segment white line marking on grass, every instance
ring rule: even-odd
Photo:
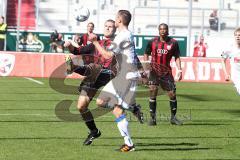
[[[14,113],[2,113],[4,114],[0,114],[0,116],[29,116],[44,117],[56,117],[56,115],[54,114],[28,114]],[[113,114],[112,116],[102,115],[104,116],[100,116],[100,117],[107,118],[114,118]],[[73,115],[79,115],[77,113]],[[72,115],[69,115],[70,118]],[[80,120],[80,117],[79,118]]]
[[[34,82],[38,84],[44,85],[44,83],[40,81],[36,80],[32,78],[27,77],[23,77],[26,79]]]
[[[0,114],[2,116],[48,116],[50,115],[36,114],[25,114],[11,113],[12,114],[8,113],[10,114],[7,113],[5,114]]]

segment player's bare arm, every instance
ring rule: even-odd
[[[92,42],[99,53],[103,55],[102,56],[106,59],[112,58],[114,54],[112,51],[108,51],[101,46],[97,40],[97,35],[92,33],[90,34],[89,35],[89,40],[92,41]]]
[[[176,58],[175,60],[178,71],[177,72],[178,76],[177,74],[177,79],[178,81],[182,80],[182,73],[181,62],[180,57]]]
[[[66,49],[67,47],[70,53],[74,53],[75,49],[80,47],[77,43],[71,40],[68,40],[64,42],[64,46]]]
[[[95,48],[93,44],[89,44],[85,46],[79,46],[76,42],[69,40],[70,41],[66,41],[64,44],[64,47],[67,47],[69,49],[70,53],[74,54],[75,55],[90,55],[94,54],[95,50]]]
[[[224,73],[225,77],[225,81],[229,81],[230,79],[230,74],[228,74],[226,68],[226,64],[227,58],[222,58],[222,61],[221,62]]]

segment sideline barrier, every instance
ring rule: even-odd
[[[47,53],[25,52],[0,52],[0,76],[5,76],[28,77],[39,77],[46,78],[52,76],[52,77],[63,78],[67,77],[70,78],[78,78],[79,76],[75,73],[67,76],[66,72],[66,68],[64,58],[65,54],[53,53]],[[183,81],[190,82],[225,82],[225,78],[221,63],[221,58],[202,58],[182,57],[181,59],[182,61]],[[171,65],[173,69],[173,76],[176,72],[176,64],[172,60]],[[79,57],[73,56],[75,63],[80,64]],[[229,61],[227,61],[227,70],[229,71],[230,67],[229,65]],[[142,59],[142,56],[139,58]]]

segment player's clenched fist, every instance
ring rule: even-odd
[[[64,47],[69,47],[71,45],[70,41],[65,41],[64,43]]]
[[[74,52],[74,48],[79,48],[80,46],[75,42],[71,40],[68,40],[64,42],[64,47],[67,48],[68,48],[68,49],[71,53]]]
[[[226,75],[225,77],[225,81],[230,81],[230,75]]]
[[[94,42],[92,41],[97,41],[97,35],[93,33],[90,33],[88,39],[89,41]]]

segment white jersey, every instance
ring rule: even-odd
[[[123,70],[123,69],[129,73],[126,74],[126,78],[129,79],[139,77],[139,75],[137,71],[137,62],[138,64],[137,55],[135,49],[134,38],[132,34],[129,30],[126,29],[122,30],[118,33],[113,42],[115,42],[112,44],[116,46],[113,46],[113,51],[115,55],[119,55],[120,53],[122,59],[119,65],[120,65],[120,69]]]
[[[232,49],[224,53],[223,56],[224,58],[228,58],[230,59],[231,71],[231,76],[233,81],[240,81],[240,48],[234,47]]]
[[[237,90],[240,95],[240,48],[238,48],[235,46],[236,47],[232,47],[232,49],[224,53],[223,56],[224,58],[228,58],[230,59],[231,71],[231,78],[234,84],[237,89]]]
[[[137,55],[135,51],[135,48],[133,36],[129,30],[125,29],[119,32],[115,38],[113,42],[114,42],[110,47],[110,51],[112,46],[112,51],[116,57],[116,59],[118,62],[119,68],[117,76],[110,81],[102,90],[99,96],[101,100],[102,99],[108,99],[109,106],[113,106],[117,104],[122,106],[125,109],[132,109],[131,105],[135,103],[135,94],[137,82],[136,80],[139,76],[139,73],[137,71]],[[109,93],[111,94],[106,94]]]

